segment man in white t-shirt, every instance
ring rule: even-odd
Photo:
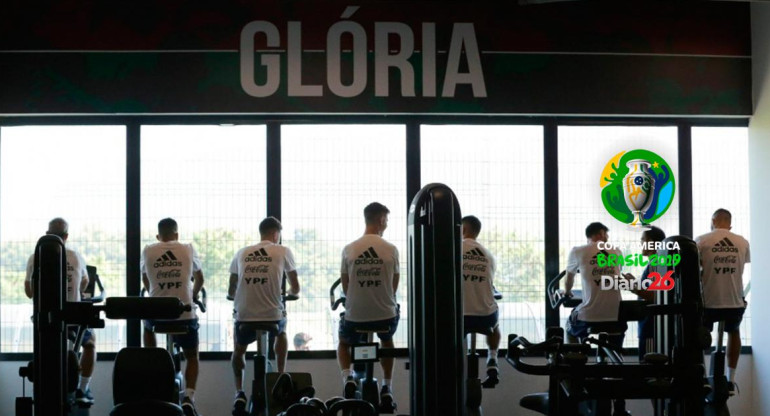
[[[234,375],[236,391],[233,415],[246,415],[247,399],[242,387],[245,364],[245,355],[248,345],[256,340],[256,333],[242,329],[240,324],[244,322],[268,322],[277,324],[278,330],[270,335],[275,338],[274,348],[279,373],[284,373],[288,349],[288,342],[285,330],[287,321],[282,296],[282,285],[284,272],[290,284],[289,294],[296,295],[300,290],[294,257],[290,249],[279,244],[282,226],[278,219],[269,216],[260,223],[259,228],[261,239],[260,243],[243,248],[237,252],[230,265],[230,282],[228,294],[234,299],[234,351],[231,359]]]
[[[398,249],[381,237],[387,226],[389,209],[380,203],[374,202],[364,208],[365,226],[364,235],[346,246],[342,251],[341,282],[346,298],[345,313],[340,322],[337,355],[344,383],[345,397],[351,397],[355,392],[356,386],[351,369],[351,346],[365,341],[365,335],[355,332],[362,324],[389,327],[389,332],[377,334],[383,348],[395,348],[392,338],[397,328],[400,316],[396,296],[400,276]],[[380,395],[383,408],[395,408],[392,392],[392,373],[395,359],[385,356],[381,361],[384,374],[382,389]]]
[[[711,222],[712,231],[695,239],[700,255],[704,305],[704,325],[711,331],[715,322],[724,321],[727,334],[727,344],[726,355],[728,368],[727,373],[731,394],[734,393],[735,374],[740,354],[741,342],[739,329],[747,304],[744,297],[743,274],[745,264],[750,262],[750,249],[748,241],[739,235],[731,232],[731,213],[725,209],[719,209],[714,212]]]
[[[599,222],[593,222],[586,227],[585,234],[588,240],[587,244],[574,247],[569,254],[565,284],[565,296],[572,296],[571,292],[576,274],[580,272],[582,287],[582,303],[574,308],[567,322],[567,335],[581,341],[589,335],[589,329],[609,333],[608,342],[620,348],[623,344],[627,323],[617,320],[621,298],[621,292],[617,289],[601,290],[601,276],[609,276],[615,279],[621,278],[621,268],[617,266],[600,267],[597,261],[598,254],[622,256],[621,251],[616,249],[599,249],[600,242],[607,243],[609,228]],[[619,399],[614,401],[614,415],[630,415],[625,408],[625,400]]]
[[[476,216],[465,216],[461,221],[463,263],[462,267],[464,310],[464,327],[466,332],[472,330],[485,333],[488,348],[487,369],[488,379],[484,382],[496,384],[499,372],[497,364],[498,351],[501,335],[498,323],[498,306],[494,296],[494,290],[493,286],[496,267],[495,258],[477,239],[481,229],[481,222]]]
[[[572,296],[571,292],[576,274],[580,272],[582,285],[582,303],[573,309],[567,324],[567,330],[568,334],[580,340],[588,336],[589,327],[607,326],[618,323],[618,313],[621,297],[620,291],[616,289],[601,290],[601,276],[610,276],[616,279],[620,274],[620,266],[610,266],[600,267],[597,262],[598,254],[622,256],[621,252],[617,249],[605,250],[599,250],[599,243],[608,241],[608,228],[599,222],[595,222],[588,225],[585,232],[589,243],[574,247],[569,253],[565,286],[565,296]],[[624,334],[619,336],[613,340],[621,346]]]
[[[196,299],[204,283],[200,260],[197,253],[191,244],[180,243],[177,222],[169,217],[158,222],[158,233],[156,237],[159,242],[146,246],[142,252],[140,265],[143,283],[151,298],[169,296],[179,298],[183,304],[190,305],[194,308],[174,321],[187,326],[187,334],[173,335],[173,339],[182,349],[187,363],[185,370],[185,396],[181,404],[186,416],[197,416],[194,403],[199,364],[198,351],[199,340],[198,333],[199,326],[193,299]],[[155,347],[157,342],[152,328],[156,320],[145,320],[144,333],[144,346]]]
[[[86,329],[82,343],[83,350],[80,360],[81,373],[78,386],[75,392],[75,400],[80,403],[93,404],[93,399],[89,386],[96,362],[95,337],[91,329]],[[86,263],[82,256],[77,251],[65,246],[67,263],[66,278],[66,301],[71,302],[81,302],[81,294],[89,284],[89,279],[86,267]],[[49,222],[47,234],[59,236],[66,244],[68,237],[68,224],[63,218],[55,218]],[[32,276],[34,272],[34,253],[28,260],[26,269],[25,292],[29,298],[33,298]]]

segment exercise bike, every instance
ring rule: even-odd
[[[253,357],[254,369],[254,376],[251,388],[251,392],[244,416],[270,416],[278,414],[297,401],[302,397],[312,397],[315,391],[312,385],[312,376],[308,373],[283,373],[289,375],[283,379],[290,385],[276,385],[281,375],[274,371],[278,368],[270,357],[272,350],[272,342],[274,337],[269,334],[278,332],[278,324],[273,322],[239,322],[239,328],[243,331],[255,333],[257,342],[257,351]],[[287,301],[295,301],[299,299],[298,295],[286,293],[286,276],[284,275],[281,288],[284,307]],[[234,297],[227,295],[227,300],[233,301]]]
[[[381,414],[395,414],[396,406],[395,401],[381,401],[378,380],[373,376],[374,370],[374,363],[379,361],[381,357],[388,355],[392,356],[390,351],[383,355],[384,351],[380,349],[379,344],[374,342],[374,333],[387,333],[391,329],[385,326],[375,324],[370,326],[364,324],[355,332],[366,335],[367,339],[366,343],[358,344],[351,346],[351,352],[353,367],[353,376],[357,387],[355,391],[345,391],[344,398],[362,400],[371,404]],[[330,296],[331,310],[335,312],[340,305],[345,305],[346,296],[342,294],[337,298],[336,290],[341,284],[341,279],[337,279],[330,288]],[[340,317],[344,316],[344,312],[340,312]]]
[[[707,378],[710,391],[706,397],[706,406],[704,414],[707,416],[729,416],[730,414],[727,404],[730,394],[730,384],[725,374],[725,350],[723,346],[723,340],[725,321],[719,321],[718,326],[717,343],[715,349],[711,352],[709,376]]]
[[[164,334],[166,337],[166,349],[170,355],[174,364],[176,391],[178,398],[178,404],[181,405],[184,398],[185,390],[185,378],[182,369],[181,362],[184,357],[182,347],[172,340],[174,335],[185,335],[188,331],[188,327],[185,323],[181,324],[177,321],[155,321],[153,325],[149,328],[152,333],[159,334]],[[197,306],[200,312],[205,313],[207,309],[207,294],[205,288],[201,288],[199,297],[193,299],[193,303]],[[146,289],[142,288],[140,296],[144,297],[147,293]]]
[[[499,382],[499,374],[497,369],[487,368],[487,378],[482,382],[479,378],[479,355],[476,350],[476,335],[479,334],[487,336],[491,335],[495,328],[470,327],[464,329],[469,347],[467,355],[466,405],[467,408],[479,408],[482,398],[482,388],[494,388]],[[494,289],[494,300],[500,300],[503,298],[502,294]]]
[[[67,336],[69,342],[67,384],[69,386],[67,395],[66,406],[69,410],[68,416],[87,416],[92,405],[93,401],[77,401],[74,393],[76,389],[80,372],[80,359],[82,355],[83,342],[86,331],[90,326],[83,324],[68,327]],[[81,302],[92,304],[100,303],[104,301],[106,293],[97,273],[96,266],[86,266],[90,282],[81,294]],[[20,368],[18,373],[23,382],[22,397],[16,399],[16,415],[32,414],[32,397],[26,397],[25,377],[34,382],[31,369],[32,361],[25,367]],[[98,287],[99,293],[95,293]]]

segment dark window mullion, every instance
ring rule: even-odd
[[[141,125],[136,122],[127,123],[126,150],[126,296],[138,296],[140,292],[141,282],[139,265],[141,253]],[[136,319],[129,319],[127,323],[126,346],[141,346],[140,321]]]
[[[281,219],[281,124],[277,122],[268,122],[266,126],[266,185],[267,215]]]
[[[690,123],[680,123],[678,126],[678,157],[679,169],[677,189],[679,193],[679,234],[681,235],[693,237],[693,217],[692,162],[692,129]]]
[[[421,188],[421,166],[420,123],[416,121],[411,121],[406,124],[406,171],[407,211],[414,197]]]
[[[555,278],[559,273],[559,203],[558,148],[558,126],[555,120],[549,120],[544,125],[544,209],[545,223],[544,236],[545,258],[545,277],[543,286],[545,294],[545,318],[546,328],[560,325],[559,311],[551,309],[547,293],[547,286],[551,279]]]

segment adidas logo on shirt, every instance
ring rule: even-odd
[[[479,249],[477,247],[466,252],[463,256],[463,260],[470,260],[475,261],[486,262],[488,261],[486,257],[483,252]]]
[[[355,261],[354,264],[358,265],[365,264],[384,264],[384,260],[380,259],[373,247],[370,247],[362,253]]]
[[[726,237],[716,243],[712,248],[712,252],[732,252],[736,253],[739,251],[737,247],[735,247],[733,243]]]
[[[178,261],[178,260],[170,250],[167,250],[167,252],[157,259],[153,266],[157,268],[162,267],[178,267],[182,266],[182,262]]]
[[[596,265],[597,263],[597,259],[599,254],[604,254],[606,257],[609,253],[605,250],[601,250],[600,252],[591,257],[590,264],[591,265]]]
[[[264,248],[261,248],[251,253],[248,254],[244,261],[247,262],[271,262],[272,259]]]

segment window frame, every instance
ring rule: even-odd
[[[544,292],[549,279],[558,274],[558,221],[549,221],[548,218],[558,218],[558,173],[556,168],[558,161],[558,126],[590,125],[649,126],[674,126],[678,128],[677,142],[679,170],[678,182],[680,234],[692,234],[692,127],[748,127],[749,117],[691,117],[687,118],[610,116],[546,116],[538,117],[491,115],[348,115],[282,115],[172,115],[114,116],[18,116],[0,117],[0,141],[3,127],[17,126],[70,125],[126,125],[126,276],[139,276],[139,258],[141,254],[140,214],[140,130],[143,125],[165,125],[170,124],[203,125],[217,124],[222,125],[256,124],[267,125],[267,214],[280,218],[281,204],[280,179],[280,129],[283,124],[406,124],[406,201],[407,207],[420,188],[420,128],[422,124],[507,125],[516,124],[544,126],[544,198],[546,202],[545,217],[545,275],[543,279]],[[138,320],[129,320],[126,326],[126,346],[137,346],[141,344],[140,324]],[[333,357],[333,351],[290,351],[290,358],[300,359],[311,358],[327,359]],[[559,311],[551,311],[543,294],[543,306],[546,310],[546,327],[559,322]],[[16,361],[30,359],[32,353],[0,353],[0,361]],[[137,296],[142,283],[137,279],[126,279],[126,296]],[[203,352],[200,358],[218,360],[229,358],[230,352]],[[114,353],[99,354],[100,361],[114,359]],[[742,347],[742,353],[751,353],[751,345]],[[405,349],[398,352],[404,356],[409,355]]]

